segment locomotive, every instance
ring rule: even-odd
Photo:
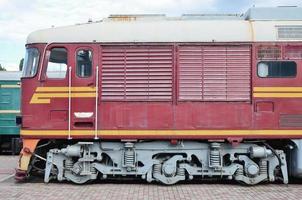
[[[43,174],[45,183],[53,180],[73,182],[79,184],[98,179],[131,178],[139,178],[151,182],[158,182],[169,185],[181,181],[211,179],[233,180],[249,185],[265,182],[281,181],[286,184],[290,178],[298,178],[302,177],[302,80],[302,7],[278,7],[276,8],[252,8],[242,15],[184,15],[180,17],[167,17],[163,15],[113,15],[100,21],[42,30],[31,33],[27,40],[23,76],[21,80],[21,92],[22,96],[21,115],[17,117],[17,123],[21,125],[21,135],[23,142],[19,163],[15,176],[17,180],[23,180],[32,175]]]

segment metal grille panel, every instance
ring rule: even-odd
[[[250,46],[180,46],[178,55],[179,57],[179,100],[202,101],[250,101],[251,57]]]
[[[302,39],[302,26],[300,25],[295,26],[291,26],[285,25],[287,26],[277,26],[278,39]]]
[[[285,46],[285,57],[288,59],[302,59],[302,46]]]
[[[168,46],[102,46],[102,100],[131,100],[135,101],[140,100],[172,100],[172,68],[173,58],[172,47]]]
[[[279,46],[260,46],[259,48],[258,46],[257,53],[257,58],[260,59],[276,59],[281,58],[281,47]]]
[[[197,46],[184,46],[179,49],[179,66],[181,66],[179,69],[179,100],[202,100],[203,84],[203,70],[200,66],[202,65],[203,55],[203,50],[201,47]]]
[[[302,115],[300,114],[281,114],[280,117],[280,127],[302,127]]]

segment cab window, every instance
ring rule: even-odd
[[[26,52],[25,57],[23,65],[23,70],[22,77],[34,77],[37,72],[39,60],[39,52],[37,48],[29,48],[25,50],[27,51]]]
[[[77,51],[77,57],[76,55],[77,62],[76,73],[78,77],[82,77],[82,78],[86,77],[90,77],[92,73],[92,52],[89,50],[81,50]]]
[[[259,77],[264,78],[285,78],[296,77],[297,71],[297,66],[296,62],[290,61],[262,61],[258,63],[257,68],[257,72]]]
[[[48,62],[46,74],[48,78],[51,78],[62,79],[66,77],[67,67],[67,50],[64,48],[53,48],[52,50],[51,48],[50,56]]]

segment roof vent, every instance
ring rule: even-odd
[[[166,17],[166,15],[162,14],[127,14],[118,14],[114,15],[111,15],[105,20],[110,21],[128,21],[145,20],[152,20],[165,19]]]
[[[231,19],[238,20],[242,20],[243,18],[243,14],[183,14],[181,17],[181,19],[190,20],[194,19],[201,20],[233,20]]]
[[[288,26],[276,26],[277,30],[277,38],[280,40],[284,39],[288,39],[293,40],[302,39],[302,25],[290,26],[286,25]]]

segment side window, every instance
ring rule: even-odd
[[[22,77],[32,77],[36,74],[38,66],[39,60],[39,52],[37,48],[28,48],[26,51],[26,53],[23,65],[23,72]]]
[[[258,63],[257,68],[257,72],[259,77],[264,78],[285,78],[296,77],[297,71],[297,66],[296,62],[290,61],[262,61]]]
[[[92,73],[92,52],[89,50],[78,50],[77,53],[76,57],[77,61],[76,73],[78,77],[90,77]]]
[[[67,50],[64,48],[52,48],[51,51],[48,63],[47,68],[46,74],[48,78],[61,78],[61,79],[66,77],[67,67]]]

